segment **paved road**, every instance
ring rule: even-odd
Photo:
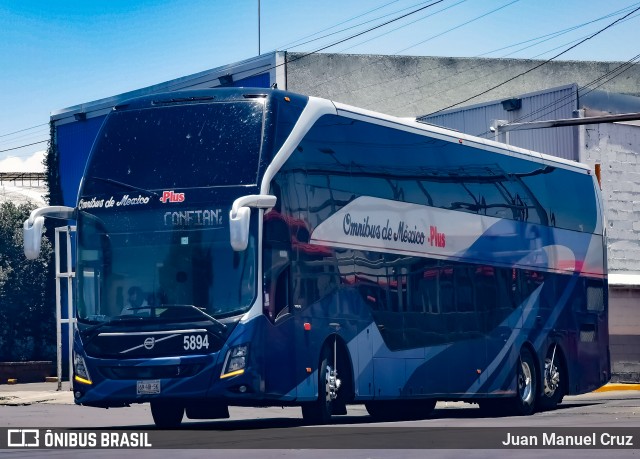
[[[148,405],[137,405],[127,408],[106,410],[72,405],[71,391],[56,392],[54,384],[43,385],[0,386],[0,426],[15,428],[39,427],[85,429],[123,429],[128,432],[146,431],[156,435],[161,434],[165,445],[180,450],[171,452],[172,457],[223,457],[232,459],[241,457],[314,459],[326,457],[367,458],[479,457],[506,456],[520,458],[547,456],[585,458],[640,457],[640,449],[626,450],[542,450],[528,449],[506,450],[478,450],[473,448],[475,435],[505,435],[507,431],[532,433],[541,427],[562,432],[569,428],[576,427],[592,431],[631,429],[636,444],[640,443],[640,391],[610,391],[567,397],[559,409],[526,417],[483,417],[475,405],[439,402],[432,416],[425,420],[389,423],[373,423],[362,405],[349,407],[349,415],[338,417],[333,427],[304,427],[298,408],[231,408],[231,420],[201,421],[187,420],[182,432],[155,432]],[[388,449],[388,444],[397,445],[398,432],[410,441],[423,440],[429,435],[466,450],[436,450]],[[91,456],[96,458],[113,457],[157,458],[163,451],[155,450],[120,451],[90,450]],[[76,450],[52,450],[47,452],[48,457],[70,457],[87,452]],[[39,457],[35,451],[7,450],[9,458]],[[348,447],[355,437],[359,449],[309,449],[319,443],[325,448]],[[217,445],[214,450],[207,444],[213,438]],[[206,449],[183,449],[190,446],[199,446]],[[277,450],[283,442],[291,447]],[[240,446],[252,449],[236,449]]]

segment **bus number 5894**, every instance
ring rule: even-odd
[[[204,348],[208,349],[209,345],[208,340],[208,335],[185,335],[183,341],[183,345],[185,350],[198,350]]]

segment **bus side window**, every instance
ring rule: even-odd
[[[290,248],[291,248],[289,227],[282,216],[278,212],[273,211],[265,216],[263,235],[264,306],[264,312],[270,320],[275,321],[280,317],[284,317],[290,310]]]

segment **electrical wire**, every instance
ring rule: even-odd
[[[346,24],[356,19],[367,15],[373,12],[384,8],[400,0],[395,0],[379,7],[371,10],[322,30],[313,34],[311,34],[287,44],[276,47],[275,50],[289,50],[292,48],[298,47],[329,36],[334,35],[371,22],[387,17],[423,4],[428,3],[428,1],[424,1],[387,14],[347,28],[319,37],[298,44],[299,41],[305,40],[319,34],[335,28],[341,25]]]
[[[522,122],[526,120],[531,121],[536,121],[548,115],[552,112],[569,104],[574,102],[574,95],[578,98],[583,97],[597,89],[612,80],[618,77],[623,73],[630,69],[640,61],[640,54],[637,55],[594,80],[579,88],[576,95],[572,93],[555,100],[548,104],[511,121],[509,124]],[[491,131],[485,131],[475,136],[482,137],[491,134]],[[531,117],[542,112],[545,112],[534,118]]]
[[[243,70],[242,74],[253,70],[262,69],[254,73],[245,76],[244,79],[253,77],[278,68],[284,65],[304,58],[344,42],[378,29],[392,23],[417,13],[431,7],[444,1],[445,0],[436,0],[425,6],[416,9],[390,20],[344,38],[327,45],[321,47],[313,51],[299,55],[292,59],[280,64],[272,65],[263,65],[253,68],[254,69]],[[217,79],[217,77],[196,82],[191,86],[199,85],[213,81]],[[190,87],[189,85],[184,88]]]
[[[296,61],[308,56],[319,52],[336,45],[347,41],[385,26],[429,8],[444,1],[445,0],[436,0],[426,5],[418,8],[402,15],[389,20],[360,32],[354,34],[348,37],[317,49],[316,50],[302,55],[293,60],[287,61],[290,62]],[[250,78],[277,68],[285,64],[285,63],[272,66],[266,65],[262,65],[243,71],[244,72],[250,72],[254,70],[258,70],[258,72],[249,75],[244,78]],[[0,150],[0,153],[26,147],[46,142],[48,141],[46,140],[38,142],[32,143],[16,147],[3,150]],[[218,77],[205,80],[201,80],[193,85],[199,85],[213,81]],[[43,124],[31,128],[27,128],[22,130],[7,134],[7,135],[45,125]],[[98,110],[89,111],[85,113],[91,113]],[[191,86],[186,86],[185,89]],[[423,2],[418,4],[423,4]]]
[[[387,35],[401,29],[409,26],[433,16],[456,6],[468,0],[460,0],[460,1],[433,13],[427,15],[423,17],[402,25],[391,30],[356,44],[336,51],[338,53],[342,53],[349,50],[367,43]]]
[[[14,134],[29,130],[44,126],[48,125],[50,123],[44,123],[42,124],[36,125],[34,126],[22,129],[12,132],[0,135],[0,137],[5,137]]]
[[[483,67],[483,61],[476,64],[438,79],[430,80],[426,82],[412,87],[401,93],[395,93],[387,97],[377,99],[378,104],[390,100],[398,100],[399,105],[405,102],[398,99],[398,95],[408,92],[421,90],[434,84],[472,71],[479,68]],[[592,23],[600,21],[619,13],[627,11],[632,7],[628,7],[584,23],[575,26],[521,42],[517,44],[525,43],[552,35],[559,36],[564,35],[565,31],[580,28]],[[456,83],[453,88],[437,91],[441,95],[469,84],[476,84],[480,80],[502,72],[508,68],[511,64],[507,63],[499,69],[484,74],[480,76],[475,76],[469,81],[462,83]],[[576,42],[589,36],[589,33],[579,38],[542,52],[529,58],[534,59],[549,53],[557,49]],[[376,82],[365,86],[360,85],[357,89],[340,93],[343,95],[365,90],[368,88],[377,86],[381,83]],[[405,78],[407,75],[398,75],[397,77],[384,80],[386,84]],[[425,74],[434,70],[444,67],[443,65],[436,65],[424,70],[420,73]],[[334,78],[323,81],[309,89],[315,90],[324,84],[335,80],[337,78]],[[533,44],[499,57],[503,58],[533,46]],[[619,24],[630,20],[638,16],[638,14],[629,17],[618,23]],[[382,58],[368,64],[367,67],[373,65],[377,62],[382,62]],[[429,98],[430,94],[425,95],[421,94],[423,99]],[[342,76],[352,74],[354,71],[343,74]],[[510,48],[516,45],[511,45],[500,49]],[[538,44],[548,41],[549,40],[541,40]],[[638,1],[634,6],[640,4]],[[392,104],[389,108],[394,108]]]
[[[591,23],[597,22],[620,13],[627,11],[633,7],[640,4],[640,1],[632,5],[592,20],[585,23],[579,24],[568,29],[564,29],[527,40],[479,55],[474,57],[479,57],[499,51],[511,47],[548,37],[550,35],[559,36],[570,31],[583,27]],[[362,70],[361,66],[360,68],[322,81],[309,88],[310,92],[316,90],[322,86],[338,79]],[[477,65],[455,73],[454,75],[447,75],[446,79],[462,74],[482,66],[482,63],[478,63]],[[340,94],[349,94],[354,92],[363,90],[367,88],[379,85],[379,83],[373,83],[367,86],[358,86],[358,88],[351,91],[343,92]],[[430,81],[425,84],[417,86],[410,90],[421,89],[443,79]],[[422,71],[424,73],[442,68],[442,65],[438,65]],[[371,66],[383,61],[386,56],[367,64],[366,67]],[[387,83],[404,78],[406,75],[400,75],[384,82]],[[528,59],[534,59],[539,56],[543,55],[557,49],[556,47]],[[503,58],[532,46],[528,46],[506,55],[500,56]],[[393,98],[397,98],[398,93],[384,99],[379,99],[380,102]],[[619,22],[625,22],[637,16],[632,16]],[[579,40],[579,39],[560,45],[561,47]],[[477,77],[470,82],[477,82]],[[541,43],[549,40],[542,40],[537,44]],[[398,51],[391,55],[398,55]],[[493,72],[487,75],[491,75],[498,72]],[[426,17],[428,17],[438,13],[437,12]],[[460,85],[456,85],[457,89]],[[448,8],[439,11],[443,11]]]
[[[505,8],[519,1],[520,0],[513,0],[513,1],[479,16],[456,26],[437,34],[430,37],[415,44],[405,48],[397,52],[396,55],[403,52],[441,36],[452,31],[469,24],[487,16]]]
[[[28,144],[2,150],[0,150],[0,153],[11,151],[39,144],[44,143],[49,141],[48,139],[46,140],[44,140]]]
[[[640,6],[629,13],[613,22],[586,38],[541,63],[536,65],[528,70],[506,80],[494,86],[475,95],[426,115],[424,116],[429,116],[444,111],[462,104],[488,93],[506,84],[543,66],[585,42],[593,38],[638,11]]]

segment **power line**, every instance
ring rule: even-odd
[[[364,31],[357,33],[346,38],[333,43],[297,57],[295,59],[288,61],[290,63],[304,58],[339,44],[375,30],[414,14],[419,12],[444,1],[445,0],[437,0],[432,3],[390,20],[378,25],[372,27]],[[271,68],[275,68],[279,66],[275,66]]]
[[[336,51],[340,53],[354,48],[360,46],[369,42],[377,39],[401,29],[433,16],[447,10],[467,1],[468,0],[460,0],[460,1],[438,11],[408,23],[376,36],[346,48]]]
[[[478,57],[508,48],[543,38],[552,35],[559,36],[573,29],[581,28],[591,23],[603,20],[611,16],[627,11],[634,6],[640,4],[640,1],[630,6],[616,11],[582,24],[579,24],[571,28],[558,31],[537,37],[505,47],[475,56]],[[320,82],[309,89],[314,90],[321,86],[337,79],[353,73],[359,70],[363,70],[360,68],[349,72],[346,72],[341,75],[330,78]],[[360,91],[369,87],[376,86],[380,83],[374,83],[367,86],[360,86],[356,89],[342,94],[348,94],[356,91]],[[481,66],[482,64],[477,65],[455,73],[454,76],[459,75],[472,70]],[[431,84],[436,81],[442,81],[440,80],[432,80],[426,84],[415,86],[412,90],[419,89]],[[368,67],[382,61],[385,58],[381,58],[365,65]],[[558,48],[553,48],[533,57],[534,58],[555,50]],[[403,76],[401,75],[385,82],[388,83],[403,78]],[[430,17],[452,7],[448,7],[425,17],[425,18]],[[443,66],[439,65],[423,71],[423,73],[442,67]],[[396,98],[398,94],[393,94],[395,95],[383,99],[379,99],[380,102],[392,98]],[[505,57],[528,48],[526,47],[512,53],[500,57]],[[578,39],[562,45],[560,46],[564,46],[578,40]],[[392,30],[393,31],[405,26],[401,26]],[[392,54],[396,55],[401,51],[397,51]],[[627,21],[633,18],[630,17],[623,21]],[[346,48],[340,51],[344,51],[351,48]],[[472,81],[477,82],[477,78]],[[452,76],[450,75],[445,78],[449,78]],[[493,72],[490,74],[497,73],[498,72]],[[412,24],[418,21],[413,21]],[[383,35],[379,35],[377,38]]]
[[[297,43],[319,34],[335,28],[376,11],[384,8],[394,3],[396,3],[400,0],[395,0],[351,18],[312,34],[306,36],[283,45],[276,47],[276,49],[286,50],[292,47],[297,47],[319,39],[324,38],[329,35],[318,37],[312,40],[302,43]],[[379,17],[363,23],[335,32],[338,33],[349,29],[381,18]],[[385,17],[412,8],[408,7],[388,14],[381,17]],[[418,4],[423,4],[428,2],[421,2]]]
[[[612,80],[633,67],[640,59],[640,53],[632,58],[582,87],[578,89],[576,97],[583,97]],[[511,121],[510,123],[515,123],[520,122],[548,109],[552,109],[541,114],[537,117],[529,120],[535,121],[551,113],[552,111],[565,106],[573,102],[574,92],[560,98],[548,104]],[[485,136],[491,133],[489,130],[477,135],[479,137]],[[558,105],[565,100],[564,104]],[[592,88],[588,88],[595,84]]]
[[[457,29],[466,25],[489,15],[507,7],[520,0],[513,0],[513,1],[486,13],[470,20],[459,25],[451,28],[417,43],[401,50],[397,52],[397,54],[401,53],[421,44],[426,43],[426,42],[443,35],[449,32]]]
[[[457,106],[474,99],[508,83],[545,65],[560,56],[575,48],[581,44],[593,38],[616,24],[639,10],[640,10],[640,6],[629,13],[584,39],[552,57],[533,67],[528,70],[508,79],[505,81],[488,89],[466,99],[433,112],[424,116],[429,116]]]
[[[362,35],[376,29],[384,26],[392,22],[394,22],[415,13],[432,6],[443,1],[444,0],[440,0],[413,11],[404,15],[391,20],[346,38],[318,49],[312,52],[305,54],[294,59],[288,62],[293,62],[338,44]],[[629,14],[618,20],[594,34],[588,37],[584,40],[568,49],[537,66],[529,70],[506,81],[501,84],[473,97],[474,98],[486,93],[516,78],[536,69],[563,54],[567,52],[580,44],[585,41],[595,36],[613,25],[617,23],[627,19],[629,15],[634,13],[640,9],[640,8],[637,8]],[[416,46],[434,38],[447,32],[456,29],[476,20],[491,13],[510,5],[519,0],[515,0],[511,2],[474,19],[446,31],[441,34],[434,36],[413,45],[398,52],[401,52]],[[384,4],[380,7],[371,10],[360,15],[345,21],[329,28],[324,30],[329,30],[338,26],[342,24],[347,23],[353,20],[366,15],[372,12],[383,8],[395,2],[395,1]],[[0,137],[8,136],[17,133],[39,127],[48,125],[48,123],[44,123],[42,124],[10,133],[0,135]],[[4,150],[0,150],[0,152],[4,152],[29,146],[37,144],[46,142],[46,140],[42,141],[28,144],[17,147]],[[472,99],[471,98],[459,103],[429,114],[423,116],[428,116],[439,112],[440,111],[448,109]],[[266,69],[262,70],[257,74],[274,69],[285,64],[280,64]],[[407,26],[404,25],[386,33],[372,39],[378,38],[401,28]],[[254,70],[258,70],[260,68],[266,67],[266,65],[262,65],[253,69],[249,69],[248,71]],[[572,30],[581,26],[581,25],[568,29],[563,29],[567,31]],[[632,7],[630,6],[618,11],[623,11]],[[616,13],[611,13],[603,18],[605,18],[615,14]],[[372,21],[367,21],[358,25],[361,25]],[[517,46],[517,45],[526,42],[522,42],[511,46]],[[586,25],[596,20],[585,23]],[[463,2],[457,2],[454,6]],[[452,7],[446,8],[440,11],[442,11]],[[538,38],[546,37],[544,35]],[[314,34],[307,36],[310,37],[314,35]],[[253,74],[248,77],[257,75]],[[398,11],[406,10],[406,8]],[[213,79],[205,81],[213,81]],[[380,16],[385,17],[390,15]],[[202,84],[202,81],[197,84]],[[341,31],[348,30],[349,29],[345,29]],[[325,37],[321,37],[317,39],[324,38]],[[416,20],[411,23],[417,22]],[[418,20],[425,19],[423,18]],[[433,15],[429,15],[428,17]],[[601,20],[601,18],[597,20]],[[362,44],[367,42],[363,42]]]
[[[483,79],[502,72],[511,66],[508,62],[505,65],[498,69],[474,78],[463,83],[458,83],[453,87],[446,90],[441,90],[437,92],[440,94],[444,94],[454,89],[458,89],[469,84],[475,84],[479,79]],[[411,88],[410,91],[415,91],[438,82],[449,79],[452,77],[466,73],[483,66],[482,62],[478,64],[439,79],[431,80],[424,84]],[[535,59],[559,48],[561,48],[569,44],[574,43],[588,36],[587,34],[579,38],[550,49],[531,57],[530,59]],[[379,99],[380,102],[397,97],[397,94],[386,98]],[[509,53],[500,57],[503,58],[515,53]],[[423,95],[423,98],[428,98],[431,94]],[[632,16],[632,17],[625,19],[625,21],[630,19],[637,16]],[[426,116],[430,116],[430,114],[419,116],[421,117]]]
[[[372,38],[372,39],[360,43],[353,46],[358,46],[374,39],[376,39],[419,21],[428,18],[445,11],[467,0],[463,0],[454,4],[414,21],[391,30],[385,33]],[[322,85],[335,80],[340,77],[351,74],[359,70],[363,70],[360,68],[355,70],[320,82],[311,88],[312,90],[317,88]],[[442,33],[443,34],[488,15],[500,9],[504,8],[508,4],[495,10],[486,13],[467,22]],[[382,61],[384,57],[366,65],[370,66]],[[353,47],[341,49],[340,52],[345,51]],[[391,54],[393,56],[398,54],[403,50]],[[510,3],[514,3],[520,0],[515,0]],[[359,87],[357,90],[363,89],[363,87]],[[345,93],[348,94],[354,91],[345,92]],[[400,76],[396,79],[402,78]],[[369,86],[375,86],[374,84]]]
[[[43,140],[41,141],[40,141],[15,147],[2,150],[0,150],[0,153],[19,149],[47,142],[50,140]]]
[[[315,50],[301,55],[280,64],[272,65],[273,66],[262,65],[252,69],[244,70],[243,73],[244,73],[261,68],[260,71],[246,76],[245,78],[250,78],[278,68],[288,63],[294,62],[344,42],[365,34],[417,13],[444,1],[445,0],[436,0],[429,4],[387,21],[360,32],[354,34],[348,37],[319,48]],[[199,81],[192,85],[198,85],[214,81],[218,77]]]
[[[48,123],[44,123],[38,125],[23,129],[8,133],[0,135],[0,137],[3,137],[18,133],[29,130],[44,126],[50,124]]]
[[[41,138],[49,133],[48,129],[40,128],[36,130],[31,130],[31,132],[25,131],[17,135],[12,136],[11,138],[0,138],[0,147],[3,144],[7,144],[21,142],[26,142],[31,140],[35,138]]]
[[[565,34],[574,30],[576,30],[590,24],[595,23],[616,15],[621,14],[639,4],[640,2],[637,3],[589,21],[564,29],[519,42],[511,45],[506,46],[487,52],[474,56],[477,57],[481,57],[500,51],[534,41],[539,40],[534,46],[541,43]],[[521,51],[529,47],[525,47],[517,51]],[[544,38],[546,38],[546,40],[540,40]]]
[[[372,27],[366,30],[357,33],[328,45],[322,47],[311,52],[302,55],[294,59],[284,63],[271,66],[265,69],[266,65],[262,65],[243,71],[244,72],[248,72],[260,69],[260,71],[249,75],[244,78],[249,78],[277,68],[289,62],[293,62],[331,47],[362,35],[417,13],[444,1],[445,0],[437,0],[429,4],[416,9],[390,20]],[[0,153],[38,144],[41,143],[47,142],[47,140],[37,142],[3,150],[0,150]],[[199,85],[210,82],[218,78],[212,78],[212,79],[201,81],[194,83]],[[37,127],[45,125],[45,124],[34,126]],[[86,113],[91,113],[94,111],[89,111]],[[14,131],[18,133],[22,131]],[[24,129],[24,130],[31,129],[33,128]]]
[[[609,14],[581,24],[565,29],[530,39],[516,44],[501,48],[499,50],[509,48],[521,44],[547,37],[550,35],[560,36],[572,29],[575,30],[591,23],[600,21],[616,14],[629,10],[632,7],[627,7]],[[444,80],[448,80],[453,77],[467,73],[475,69],[482,67],[484,63],[477,64],[435,80],[430,80],[426,83],[417,85],[407,89],[404,93],[418,90]],[[510,64],[506,64],[500,69],[485,74],[480,77],[477,76],[467,82],[456,84],[454,88],[443,90],[439,90],[438,93],[443,94],[453,89],[457,89],[467,84],[476,83],[479,79],[488,77],[501,72],[508,68]],[[543,52],[530,58],[534,59],[538,57],[587,37],[589,35],[584,36]],[[381,83],[373,83],[367,86],[360,86],[356,89],[341,94],[347,94],[363,90],[370,87],[378,86]],[[377,102],[382,102],[392,99],[397,99],[400,93],[395,93],[385,98],[379,98]],[[331,81],[336,80],[337,76],[323,81],[317,84],[310,89],[313,90]],[[442,65],[437,65],[422,71],[423,74],[437,69],[443,67]],[[385,81],[386,84],[404,78],[403,74]],[[531,45],[501,56],[501,59],[505,57],[532,46]],[[637,15],[629,17],[618,23],[626,22],[638,16]],[[367,67],[382,61],[383,57],[377,60],[368,64]],[[342,74],[342,77],[354,73],[356,70]],[[548,40],[543,40],[535,45],[542,43]],[[423,98],[428,98],[430,95],[423,96]],[[640,4],[638,1],[634,6]],[[495,50],[485,54],[497,51]]]

